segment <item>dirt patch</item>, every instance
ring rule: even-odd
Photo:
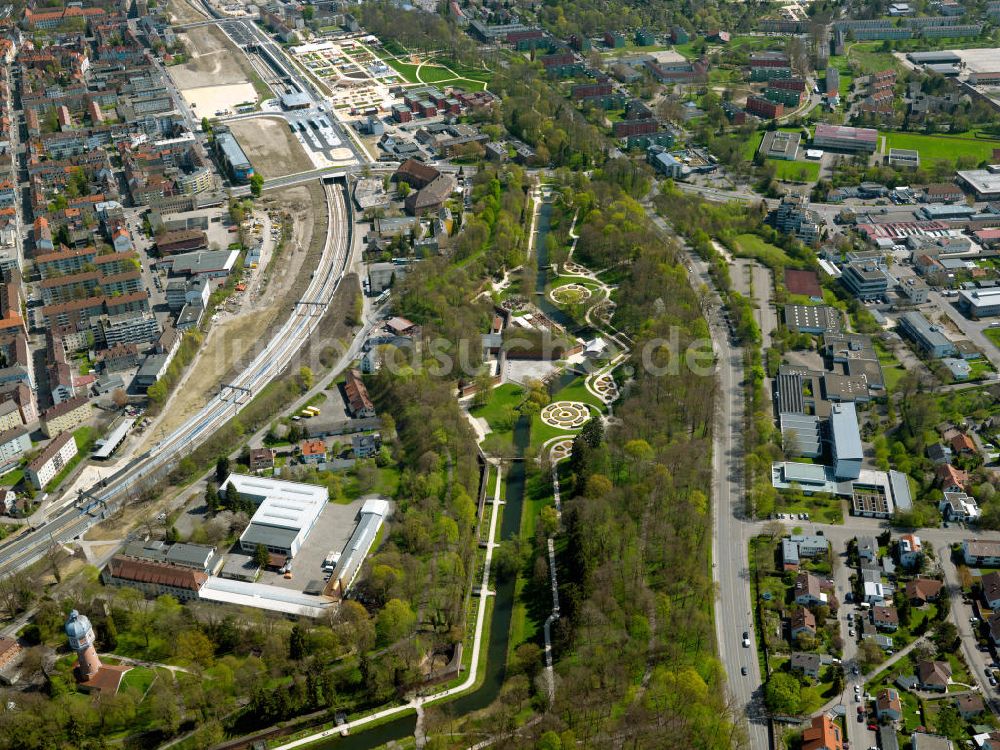
[[[269,194],[261,206],[287,212],[292,216],[292,235],[281,255],[268,271],[270,275],[254,308],[213,325],[193,365],[175,389],[158,425],[146,433],[146,448],[160,440],[202,407],[226,379],[227,374],[238,371],[264,346],[292,309],[292,303],[299,298],[308,286],[311,271],[318,264],[326,234],[327,217],[322,188],[318,181]]]
[[[194,6],[186,0],[170,0],[167,4],[167,9],[172,23],[191,23],[206,20],[207,16],[204,12]]]
[[[244,54],[234,46],[222,30],[214,26],[192,28],[179,35],[185,43],[190,59],[181,65],[172,66],[168,69],[178,88],[184,89],[243,83],[248,83],[250,79],[238,58]]]
[[[248,120],[238,120],[231,123],[231,129],[253,165],[265,179],[273,178],[310,170],[314,168],[313,162],[290,129],[286,121],[280,118],[261,117]]]

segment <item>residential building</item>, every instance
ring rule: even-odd
[[[945,494],[964,492],[966,486],[969,480],[968,473],[949,464],[941,464],[935,467],[935,473],[937,477],[937,484]]]
[[[788,539],[783,539],[781,545],[783,568],[785,571],[796,570],[800,563],[799,549],[797,544]]]
[[[797,576],[794,591],[795,603],[808,607],[823,605],[828,603],[828,595],[822,591],[822,581],[815,575],[807,571],[800,571]]]
[[[926,603],[936,601],[939,597],[943,586],[943,582],[935,579],[921,578],[917,578],[906,583],[905,590],[907,598],[916,606],[922,606]]]
[[[5,473],[16,467],[25,453],[31,450],[32,445],[28,429],[19,425],[0,433],[0,473]]]
[[[982,513],[975,499],[962,491],[951,490],[943,493],[943,498],[939,503],[939,510],[945,520],[965,522],[978,519]]]
[[[788,538],[798,546],[799,552],[801,556],[810,558],[819,557],[826,555],[829,549],[829,543],[824,535],[811,535],[793,534]]]
[[[806,244],[815,244],[820,238],[822,224],[816,213],[808,208],[808,198],[797,195],[786,195],[782,200],[772,216],[771,220],[776,229],[786,234],[792,234]]]
[[[41,490],[77,455],[78,451],[76,440],[71,432],[63,432],[50,443],[26,468],[25,474],[36,490]]]
[[[800,636],[811,637],[815,637],[816,633],[816,624],[814,615],[807,608],[800,607],[792,613],[790,624],[790,634],[793,641]]]
[[[274,468],[275,456],[275,452],[272,448],[253,448],[249,450],[249,469],[255,473]]]
[[[897,690],[893,688],[885,688],[879,692],[876,698],[876,715],[879,720],[897,721],[902,718],[902,704]]]
[[[66,431],[72,430],[85,422],[91,417],[93,408],[86,395],[81,395],[62,402],[44,411],[41,416],[41,430],[48,437],[52,437]]]
[[[752,95],[747,98],[745,109],[747,113],[766,119],[776,119],[782,117],[784,113],[784,105],[778,102],[773,102],[763,97]]]
[[[951,679],[952,672],[950,664],[944,661],[928,661],[920,661],[917,665],[917,672],[918,686],[924,690],[938,692],[946,692]]]
[[[899,618],[897,610],[891,606],[875,606],[872,610],[872,622],[878,629],[893,632],[899,628]]]
[[[364,459],[374,457],[379,453],[382,443],[380,433],[356,434],[352,436],[352,449],[354,454],[357,459]]]
[[[993,610],[1000,608],[1000,574],[996,571],[992,571],[981,576],[980,583],[983,600],[990,609]]]
[[[351,369],[346,373],[344,387],[348,410],[353,419],[375,417],[375,409],[359,371],[355,369]]]
[[[965,432],[959,432],[950,439],[950,445],[953,455],[968,457],[975,456],[978,452],[974,441]]]
[[[970,720],[983,713],[985,709],[985,705],[981,696],[970,693],[966,693],[956,698],[956,707],[961,717],[966,720]]]
[[[821,667],[821,659],[819,654],[802,652],[794,652],[791,657],[789,666],[792,672],[799,673],[812,679],[818,679]]]
[[[921,541],[919,537],[913,534],[905,534],[900,537],[898,545],[900,564],[905,568],[912,568],[917,566],[923,558],[923,553]]]
[[[327,450],[325,442],[320,439],[307,439],[300,442],[300,454],[303,462],[309,464],[316,464],[325,462],[327,457]]]
[[[857,550],[859,558],[862,563],[875,563],[877,560],[879,547],[874,537],[870,536],[857,536]]]
[[[839,725],[825,713],[813,718],[809,727],[804,730],[802,736],[802,750],[843,750],[843,736]]]

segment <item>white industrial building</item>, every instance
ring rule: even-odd
[[[343,598],[357,577],[363,562],[374,542],[381,526],[389,513],[390,505],[386,499],[371,498],[366,500],[360,510],[358,524],[351,538],[342,553],[329,583],[327,593],[337,598]]]
[[[864,457],[855,407],[853,402],[833,404],[830,420],[834,475],[838,480],[847,479],[858,479]]]
[[[255,476],[231,474],[220,488],[220,493],[236,492],[258,505],[249,525],[240,538],[241,550],[252,554],[260,544],[274,554],[294,557],[319,517],[328,500],[328,490],[320,486]]]

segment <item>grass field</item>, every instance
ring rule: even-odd
[[[953,162],[960,156],[972,156],[977,162],[990,161],[994,148],[1000,148],[1000,141],[943,135],[928,135],[905,133],[886,133],[886,148],[914,149],[919,151],[922,164],[929,165],[937,160],[945,160]]]
[[[459,86],[474,90],[484,90],[490,77],[488,72],[481,70],[469,68],[463,68],[461,72],[452,68],[449,63],[447,67],[441,64],[427,63],[420,65],[404,62],[396,58],[384,57],[385,62],[398,73],[405,80],[410,83],[427,84],[447,84]]]
[[[775,166],[775,175],[778,180],[807,183],[810,182],[815,182],[819,179],[820,165],[818,162],[807,162],[776,160],[769,160],[769,163]]]
[[[875,346],[878,358],[882,368],[886,391],[890,394],[894,392],[899,382],[906,371],[902,364],[898,361],[894,355],[889,351],[876,339]]]
[[[740,234],[733,239],[736,247],[736,255],[754,258],[759,260],[766,265],[773,268],[792,264],[791,260],[783,250],[766,242],[755,234]]]
[[[882,42],[859,42],[850,46],[847,50],[847,56],[854,65],[856,70],[863,74],[875,73],[882,70],[893,69],[899,72],[903,70],[902,64],[890,53],[879,51]]]

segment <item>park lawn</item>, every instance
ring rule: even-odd
[[[777,179],[790,182],[813,183],[819,179],[820,165],[818,162],[808,162],[777,160],[769,160],[769,162],[775,166],[775,175]]]
[[[424,63],[415,74],[418,79],[424,83],[435,83],[456,78],[456,74],[450,69],[429,63]]]
[[[582,375],[571,382],[552,397],[552,401],[577,401],[589,404],[598,408],[602,413],[606,410],[606,406],[602,401],[587,390],[585,384],[585,379]]]
[[[781,267],[791,265],[792,261],[783,250],[765,241],[757,235],[747,233],[738,235],[733,239],[736,247],[736,254],[742,257],[755,258],[771,268]]]
[[[157,676],[153,669],[145,667],[137,666],[130,669],[123,677],[120,688],[123,691],[130,689],[134,689],[140,697],[144,697],[146,692]]]
[[[1000,148],[1000,140],[977,139],[970,137],[958,137],[950,135],[929,135],[891,132],[886,134],[886,148],[915,149],[919,152],[922,164],[929,165],[935,161],[942,160],[953,162],[964,155],[974,158],[978,163],[991,160],[993,148]]]
[[[415,73],[418,66],[410,63],[405,63],[393,58],[386,58],[385,62],[398,73],[409,83],[419,83]]]
[[[506,407],[518,407],[526,395],[524,390],[520,385],[513,383],[506,383],[492,390],[490,400],[483,406],[470,409],[472,416],[484,418],[493,432],[510,432],[513,427],[506,424],[505,415]]]
[[[435,58],[431,61],[440,66],[447,68],[461,78],[471,81],[475,81],[487,84],[491,82],[493,77],[493,72],[485,68],[481,68],[473,67],[446,60],[441,58]]]

